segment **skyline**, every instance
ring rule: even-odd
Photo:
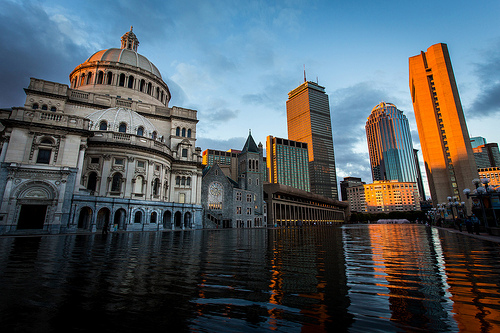
[[[120,47],[120,37],[133,26],[140,43],[138,51],[158,67],[172,94],[171,106],[187,107],[198,111],[197,147],[220,150],[239,149],[245,142],[249,128],[256,141],[264,143],[268,135],[287,138],[286,105],[287,93],[303,82],[304,64],[308,79],[324,86],[329,97],[338,181],[347,176],[361,177],[366,183],[372,180],[364,126],[372,108],[382,101],[395,104],[408,118],[415,148],[421,150],[408,85],[408,58],[418,54],[436,43],[447,43],[470,135],[486,137],[487,142],[500,142],[500,136],[492,124],[500,120],[500,35],[496,18],[500,8],[500,3],[489,1],[479,3],[470,8],[465,1],[421,2],[414,6],[388,0],[383,6],[366,1],[351,3],[317,1],[303,4],[299,1],[277,2],[268,6],[264,1],[235,5],[225,1],[209,4],[199,1],[177,3],[120,1],[116,2],[77,1],[70,4],[60,1],[4,1],[0,6],[0,41],[5,49],[1,57],[0,108],[24,105],[25,98],[23,88],[27,88],[31,77],[69,84],[68,73],[98,50]],[[424,177],[423,159],[420,151],[419,156]]]

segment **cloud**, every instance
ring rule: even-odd
[[[472,103],[470,108],[470,112],[466,114],[472,118],[489,116],[500,113],[500,42],[497,42],[494,47],[487,51],[485,55],[486,58],[484,62],[475,64],[475,73],[478,79],[480,91]]]
[[[247,137],[233,137],[225,140],[215,139],[197,136],[196,146],[201,147],[202,151],[207,149],[211,149],[225,151],[232,149],[241,150],[246,142]]]

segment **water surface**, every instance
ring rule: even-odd
[[[352,225],[277,229],[243,229],[180,231],[149,233],[121,233],[106,235],[68,235],[0,238],[0,324],[3,331],[60,332],[102,329],[113,332],[161,331],[232,332],[274,331],[281,332],[458,332],[496,332],[500,330],[500,266],[498,262],[500,247],[496,244],[461,235],[418,225]]]

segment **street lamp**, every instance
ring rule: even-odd
[[[475,179],[471,182],[477,187],[472,191],[469,189],[464,189],[463,191],[465,195],[466,195],[468,199],[472,197],[478,199],[481,208],[483,221],[485,226],[488,231],[489,227],[483,200],[484,198],[488,200],[491,206],[492,206],[491,197],[500,197],[500,187],[495,190],[495,188],[489,185],[490,180],[487,178],[480,179]],[[492,207],[493,215],[495,224],[496,224],[496,215],[494,207]]]

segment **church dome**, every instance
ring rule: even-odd
[[[102,130],[125,133],[149,137],[156,138],[159,132],[149,120],[136,112],[129,109],[118,107],[102,110],[100,110],[89,114],[86,118],[91,120],[91,130],[96,131]],[[142,127],[142,133],[140,130]]]

